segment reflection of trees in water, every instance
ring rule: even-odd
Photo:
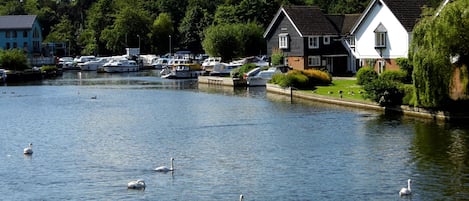
[[[454,125],[447,124],[443,125],[438,125],[434,123],[420,123],[415,123],[415,136],[412,149],[416,161],[416,167],[427,175],[430,180],[425,182],[425,185],[434,185],[439,184],[442,191],[438,194],[444,194],[453,197],[455,196],[463,198],[469,196],[469,148],[469,135],[468,128],[462,129]]]

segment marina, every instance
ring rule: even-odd
[[[0,103],[2,107],[4,131],[0,136],[0,178],[9,184],[0,189],[0,193],[5,200],[238,200],[242,193],[245,200],[400,200],[400,189],[407,186],[407,180],[412,179],[412,200],[463,200],[469,196],[468,164],[469,128],[464,124],[449,123],[445,124],[397,115],[384,115],[380,112],[329,105],[299,99],[292,103],[288,96],[267,93],[264,87],[238,88],[197,83],[195,79],[177,80],[160,78],[158,70],[113,74],[106,73],[67,71],[59,78],[0,87]],[[170,166],[169,158],[174,158],[174,170],[166,173],[153,170],[162,165]],[[145,190],[128,189],[128,183],[144,179]],[[35,146],[33,155],[24,155],[22,150],[31,143]]]

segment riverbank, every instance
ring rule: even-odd
[[[348,100],[319,95],[313,93],[309,93],[304,91],[298,91],[291,88],[283,88],[277,85],[271,84],[267,84],[266,89],[267,92],[290,96],[291,99],[298,98],[309,100],[317,101],[319,102],[350,107],[360,108],[378,111],[385,113],[390,112],[416,117],[430,119],[438,121],[449,121],[468,120],[469,118],[466,114],[454,114],[444,111],[435,111],[422,108],[406,106],[383,107],[375,103],[360,101]]]

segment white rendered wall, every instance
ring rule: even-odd
[[[358,59],[376,59],[380,58],[389,59],[393,59],[403,57],[407,58],[409,46],[409,34],[394,15],[388,7],[381,4],[376,3],[372,8],[362,23],[355,32],[356,43],[355,44],[355,54]],[[375,35],[374,30],[378,27],[381,22],[387,30],[387,34],[386,49],[382,49],[382,58],[379,54],[379,50],[375,49]]]

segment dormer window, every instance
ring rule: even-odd
[[[288,49],[289,47],[288,43],[289,45],[288,33],[281,33],[283,34],[279,34],[279,49]]]
[[[375,32],[375,48],[386,48],[386,41],[387,31],[385,27],[380,23],[377,28],[376,28],[374,32]]]

